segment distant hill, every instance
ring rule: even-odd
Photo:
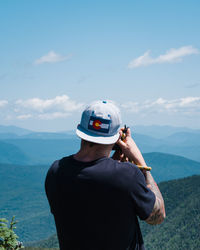
[[[173,144],[175,146],[185,145],[188,146],[199,146],[200,144],[200,133],[198,134],[199,133],[178,132],[180,133],[175,133],[170,136],[169,136],[164,139],[165,143]]]
[[[40,248],[36,247],[25,247],[24,250],[59,250],[59,248],[44,248],[42,247],[43,248],[38,247]]]
[[[54,247],[55,248],[59,248],[58,237],[57,239],[57,234],[54,234],[52,235],[46,239],[39,241],[31,243],[28,243],[28,246],[37,247],[46,248],[50,248]]]
[[[140,135],[142,134],[132,134],[133,137],[136,143],[140,149],[143,153],[155,152],[159,152],[178,155],[183,156],[187,158],[189,158],[193,160],[200,161],[200,134],[186,133],[177,133],[168,137],[160,139],[157,139],[150,136]]]
[[[74,131],[69,131],[56,133],[44,132],[35,132],[12,126],[0,126],[0,141],[2,142],[11,144],[17,147],[25,155],[29,158],[29,164],[50,164],[55,159],[74,152],[79,149],[80,141]],[[132,130],[133,137],[140,149],[143,153],[156,152],[178,155],[197,161],[200,161],[200,130],[196,130],[187,128],[182,128],[166,126],[135,126]],[[25,163],[17,161],[18,162],[11,161],[14,163],[19,164]],[[8,158],[6,162],[10,161]],[[6,158],[5,154],[4,158]]]
[[[143,222],[141,226],[142,226],[142,233],[143,231],[145,245],[147,250],[155,249],[156,250],[175,250],[179,249],[184,250],[195,250],[199,249],[200,245],[200,202],[199,198],[200,196],[200,176],[194,176],[183,179],[160,183],[159,187],[163,195],[165,202],[167,218],[163,224],[156,226],[150,226]]]
[[[16,232],[20,237],[23,242],[44,238],[49,236],[50,232],[55,232],[55,228],[54,226],[53,219],[50,213],[48,204],[45,195],[44,186],[44,182],[45,176],[49,166],[36,165],[31,166],[27,165],[22,166],[16,165],[4,164],[0,164],[0,190],[1,188],[0,197],[0,218],[4,217],[10,220],[14,214],[18,222]]]
[[[78,151],[80,146],[80,139],[74,134],[40,133],[32,133],[22,136],[16,136],[6,139],[4,138],[5,134],[0,135],[0,142],[12,145],[18,148],[29,160],[28,164],[49,164],[56,159],[64,156]],[[143,135],[139,134],[133,134],[133,137],[140,149],[143,153],[158,152],[177,155],[186,157],[193,160],[200,161],[200,134],[181,133],[177,133],[172,136],[162,139],[157,139],[150,136]],[[12,163],[17,164],[24,164],[24,159],[22,156],[22,162],[14,162],[15,157],[13,157]],[[7,152],[4,156],[4,158],[8,157],[5,162],[10,163],[10,158]]]
[[[0,162],[4,163],[23,164],[27,164],[29,161],[30,160],[28,156],[18,147],[12,144],[6,142],[0,141]]]
[[[50,164],[55,160],[70,154],[77,152],[80,146],[80,140],[76,137],[72,139],[71,138],[63,139],[13,139],[3,140],[7,143],[17,146],[21,151],[26,153],[30,159],[29,163],[30,165],[35,164]]]
[[[6,126],[0,125],[0,134],[8,134],[12,133],[10,134],[15,134],[19,136],[20,136],[33,132],[30,130],[26,129],[15,126]]]
[[[177,249],[186,250],[195,250],[199,249],[200,243],[199,231],[200,227],[199,220],[200,222],[200,176],[193,176],[187,178],[165,182],[160,183],[159,187],[163,195],[165,202],[166,212],[167,216],[165,220],[161,225],[153,226],[149,225],[142,221],[140,221],[142,233],[143,235],[145,246],[147,250],[179,250]],[[34,246],[47,247],[58,247],[58,242],[56,233],[47,239],[37,242],[33,244]]]
[[[76,132],[70,133],[54,133],[50,132],[52,133],[46,132],[33,132],[35,133],[31,133],[21,136],[17,138],[22,139],[42,139],[46,140],[51,139],[49,140],[55,139],[55,140],[59,139],[63,140],[61,139],[76,139],[77,137],[75,133]]]
[[[0,217],[11,218],[14,214],[19,222],[17,225],[17,232],[22,240],[23,242],[34,241],[46,238],[55,232],[55,228],[52,216],[50,213],[44,190],[44,181],[49,165],[23,165],[5,164],[0,164],[0,186],[1,190],[0,195]],[[200,174],[200,163],[182,157],[158,153],[151,153],[147,154],[144,154],[144,156],[150,166],[152,166],[152,172],[157,182],[164,180],[175,179],[185,176]]]
[[[152,173],[156,181],[159,182],[168,180],[177,179],[189,176],[196,174],[200,175],[200,162],[195,162],[197,161],[190,160],[184,157],[168,154],[156,152],[152,153],[147,153],[143,154],[145,160],[148,165],[152,166]]]
[[[159,139],[170,136],[173,134],[178,133],[189,133],[200,134],[200,129],[193,129],[185,127],[177,127],[162,125],[152,125],[148,126],[138,125],[132,126],[130,125],[132,132],[135,133],[151,136]]]

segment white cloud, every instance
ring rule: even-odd
[[[8,103],[8,101],[4,100],[0,100],[0,108],[6,106]]]
[[[132,69],[133,68],[145,66],[153,64],[170,63],[178,62],[182,61],[182,58],[193,54],[199,54],[199,50],[191,46],[184,46],[177,49],[171,48],[173,49],[168,50],[166,53],[155,58],[152,58],[150,55],[150,51],[145,52],[142,56],[139,57],[134,59],[128,64],[128,68]]]
[[[123,109],[129,112],[145,114],[154,113],[166,113],[171,114],[175,113],[184,114],[192,114],[190,115],[199,114],[200,116],[200,97],[184,97],[186,98],[181,98],[177,99],[167,100],[163,98],[159,98],[153,101],[146,101],[141,103],[137,102],[129,102],[122,104],[121,103],[122,110]]]
[[[18,115],[16,118],[20,120],[25,120],[30,118],[33,116],[30,114],[21,114],[23,115]]]
[[[19,114],[16,119],[24,119],[33,118],[47,120],[60,118],[64,118],[72,114],[73,112],[78,111],[83,107],[83,103],[79,103],[70,99],[67,95],[64,95],[60,96],[55,96],[57,97],[51,99],[47,99],[33,98],[25,100],[20,99],[15,102],[14,112]],[[23,115],[27,113],[29,115]]]
[[[69,113],[58,112],[54,112],[52,113],[47,113],[39,114],[38,117],[39,119],[46,120],[51,120],[59,118],[65,118],[70,115],[69,114]]]
[[[71,100],[67,95],[64,95],[60,96],[56,96],[55,98],[51,99],[46,99],[34,98],[26,100],[17,100],[16,103],[17,105],[26,109],[34,111],[41,113],[47,111],[56,111],[67,112],[71,113],[74,111],[79,110],[82,106],[84,104],[80,103],[76,103],[78,102]]]
[[[34,64],[39,65],[39,64],[48,63],[55,63],[67,60],[71,58],[71,55],[65,56],[63,56],[54,52],[55,51],[50,51],[49,53],[43,56],[38,59],[35,60]]]
[[[85,104],[76,101],[71,99],[66,95],[61,95],[54,98],[50,99],[33,98],[24,100],[22,99],[10,103],[6,108],[6,112],[0,112],[0,118],[7,120],[16,120],[27,121],[31,119],[34,120],[50,120],[63,119],[70,116],[76,112],[82,111]],[[153,100],[139,101],[130,101],[123,103],[119,106],[125,117],[127,115],[136,118],[138,122],[140,118],[149,117],[157,119],[171,119],[169,117],[173,117],[175,121],[181,117],[184,121],[188,118],[195,123],[198,123],[197,120],[200,115],[200,96],[190,96],[186,97],[173,99],[167,99],[161,97]],[[8,104],[8,101],[2,100],[0,102],[0,107]]]

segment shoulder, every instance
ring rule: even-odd
[[[114,160],[111,158],[109,158],[106,163],[107,163],[108,168],[110,165],[110,168],[109,168],[112,174],[114,181],[119,185],[123,187],[128,190],[131,190],[133,187],[137,182],[141,182],[145,183],[145,179],[143,174],[139,168],[135,165],[129,162],[121,162]]]
[[[130,178],[134,176],[140,175],[140,174],[144,175],[142,173],[136,165],[132,163],[128,162],[121,162],[114,160],[111,157],[110,161],[115,165],[116,173],[117,173],[123,176],[124,178],[126,175],[128,179],[128,177]]]
[[[50,167],[48,171],[48,173],[55,173],[57,170],[58,169],[60,160],[55,160]]]
[[[71,156],[67,156],[62,158],[58,160],[55,160],[50,167],[48,172],[53,173],[57,172],[60,167],[61,166],[72,160],[72,156],[70,155]]]

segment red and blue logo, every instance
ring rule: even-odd
[[[112,120],[109,120],[98,117],[91,116],[89,121],[88,128],[89,129],[91,130],[100,132],[105,133],[109,133],[110,125],[110,121]]]

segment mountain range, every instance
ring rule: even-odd
[[[200,243],[199,225],[200,217],[200,202],[199,198],[200,194],[200,175],[177,180],[169,181],[160,183],[159,187],[163,195],[165,201],[166,217],[165,221],[160,225],[153,226],[149,225],[143,221],[140,221],[141,230],[143,235],[146,250],[179,250],[177,249],[186,250],[195,250],[199,249]],[[43,247],[47,248],[54,247],[58,247],[58,241],[57,236],[58,235],[54,234],[46,239],[38,242],[32,243],[32,246]]]
[[[17,233],[24,242],[36,241],[47,237],[55,232],[55,228],[52,216],[50,213],[44,190],[44,180],[49,167],[49,165],[19,165],[0,163],[0,184],[1,188],[0,197],[0,218],[4,217],[8,219],[15,215],[17,220],[19,220],[17,229]],[[195,161],[190,160],[183,157],[160,153],[149,153],[144,155],[144,157],[152,168],[152,173],[158,183],[159,181],[176,179],[196,174],[200,176],[200,163]]]
[[[179,127],[155,125],[143,126],[145,125],[135,125],[133,126],[128,124],[128,126],[130,126],[132,132],[135,133],[139,134],[148,135],[159,139],[165,137],[169,136],[176,133],[183,132],[187,133],[200,134],[200,129],[195,129],[184,127]],[[28,135],[28,134],[47,133],[45,132],[37,132],[27,129],[15,126],[8,126],[0,125],[0,134],[14,134],[18,136]],[[57,132],[57,134],[72,134],[74,130],[67,130],[69,131],[65,131]]]
[[[159,139],[170,136],[176,133],[185,133],[200,134],[200,129],[195,129],[184,127],[178,127],[163,125],[152,125],[146,126],[140,125],[136,125],[134,126],[130,126],[132,132],[135,133],[146,135],[151,135],[151,136]]]
[[[11,127],[0,126],[0,218],[4,217],[10,219],[14,214],[19,222],[17,225],[17,233],[22,241],[27,242],[32,242],[47,238],[55,232],[55,228],[53,218],[50,213],[49,208],[44,191],[44,182],[46,174],[50,165],[55,159],[59,159],[67,155],[75,153],[79,148],[80,144],[80,140],[73,131],[57,133],[36,132],[16,127]],[[152,174],[157,182],[172,180],[194,175],[200,175],[200,135],[199,130],[195,130],[169,127],[168,128],[162,127],[158,133],[159,137],[155,135],[157,127],[145,128],[142,134],[136,132],[136,128],[131,130],[134,139],[141,150],[148,165],[152,167]]]
[[[199,198],[200,196],[200,176],[193,176],[187,178],[165,182],[158,184],[165,201],[166,213],[166,217],[165,221],[161,225],[153,226],[153,227],[141,221],[141,228],[144,236],[144,240],[145,244],[147,250],[155,249],[156,250],[175,250],[179,249],[184,250],[195,250],[199,249],[200,245],[200,202]]]
[[[35,132],[29,131],[14,127],[13,132],[9,126],[7,131],[5,127],[0,126],[0,162],[15,164],[49,164],[53,161],[64,156],[78,151],[80,144],[80,139],[75,135],[75,131],[70,131],[63,133]],[[168,127],[168,131],[177,131],[167,137],[164,131],[165,127],[161,127],[163,138],[156,138],[151,135],[140,134],[133,131],[132,135],[136,143],[143,153],[156,152],[179,155],[196,161],[200,161],[200,134],[198,130],[185,129],[184,133],[181,128],[179,128]],[[158,127],[152,127],[147,131],[152,131]],[[142,129],[144,133],[146,130]]]

